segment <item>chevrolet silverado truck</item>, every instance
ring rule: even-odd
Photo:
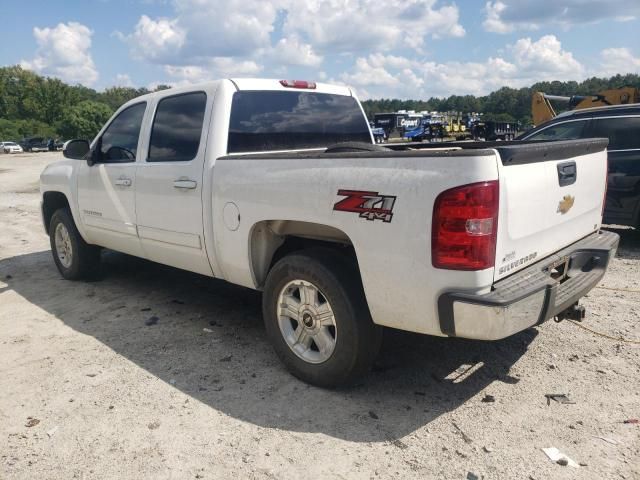
[[[64,160],[47,166],[41,176],[42,214],[56,266],[64,278],[74,280],[90,276],[98,269],[102,247],[262,291],[265,328],[278,356],[293,374],[309,383],[329,387],[351,382],[367,371],[379,350],[383,326],[431,335],[487,340],[502,339],[554,317],[581,319],[585,311],[577,301],[599,282],[616,250],[619,236],[600,229],[606,181],[607,139],[541,142],[375,145],[363,110],[350,88],[290,80],[228,79],[201,85],[164,90],[137,98],[120,107],[91,143],[75,139],[64,144]]]

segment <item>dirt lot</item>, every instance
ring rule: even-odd
[[[102,279],[91,283],[72,283],[61,279],[54,266],[39,215],[38,175],[46,163],[61,158],[59,154],[44,154],[0,156],[0,478],[363,478],[390,478],[583,479],[640,478],[640,425],[622,423],[625,419],[640,418],[640,346],[599,338],[569,323],[547,323],[503,341],[488,343],[431,338],[388,330],[377,367],[359,386],[341,391],[325,391],[301,383],[284,371],[267,343],[261,321],[259,293],[107,251]],[[585,300],[588,326],[617,337],[640,338],[640,233],[621,229],[622,245],[604,281]],[[584,467],[577,469],[552,463],[540,449],[555,446]],[[575,404],[547,403],[545,393],[566,393]],[[152,316],[158,317],[157,325],[144,324]]]

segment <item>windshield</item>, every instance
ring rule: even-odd
[[[232,104],[228,141],[228,153],[234,153],[323,148],[342,142],[362,142],[371,143],[370,131],[366,119],[355,97],[312,92],[288,91],[241,91],[234,94]]]

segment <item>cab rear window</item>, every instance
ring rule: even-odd
[[[265,152],[269,151],[323,148],[340,142],[363,142],[372,143],[367,122],[355,98],[347,96],[310,92],[254,91],[239,91],[233,96],[228,139],[228,153]]]

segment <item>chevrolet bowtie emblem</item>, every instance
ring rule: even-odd
[[[570,195],[565,195],[558,205],[557,212],[558,212],[562,214],[566,214],[572,207],[574,205],[575,197]]]

